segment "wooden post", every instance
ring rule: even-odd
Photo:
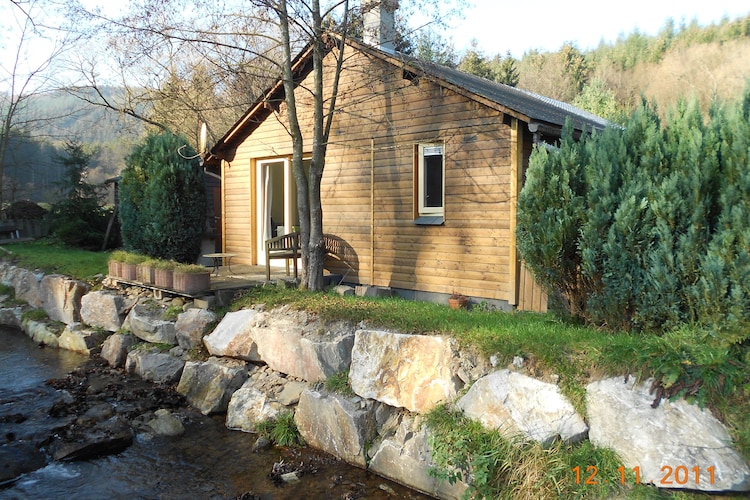
[[[118,209],[118,205],[116,203],[111,216],[106,230],[104,239],[103,244],[101,249],[102,251],[106,250],[107,245],[112,229],[115,220],[117,216]]]
[[[374,138],[371,138],[371,158],[370,156],[371,168],[371,235],[370,233],[371,240],[370,256],[371,254],[369,285],[373,285],[374,281],[375,253],[375,210],[374,206],[375,198],[375,172],[374,174],[375,167]]]

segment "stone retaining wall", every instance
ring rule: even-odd
[[[545,443],[558,439],[573,442],[589,438],[594,445],[612,448],[622,457],[624,468],[639,468],[641,481],[664,488],[675,487],[707,491],[750,491],[750,469],[747,461],[734,450],[726,429],[710,412],[683,401],[663,401],[653,409],[648,380],[642,383],[623,377],[595,381],[587,387],[587,415],[579,415],[553,382],[537,380],[525,374],[522,363],[507,368],[492,366],[488,360],[461,350],[452,338],[401,334],[358,327],[343,322],[323,323],[315,315],[282,307],[268,312],[260,308],[227,313],[217,326],[212,312],[188,308],[175,319],[163,319],[169,303],[107,290],[90,291],[87,285],[59,276],[44,276],[3,264],[0,268],[0,281],[15,288],[18,297],[46,310],[50,317],[68,325],[62,332],[39,322],[21,321],[21,307],[0,308],[0,323],[20,326],[39,342],[88,353],[102,345],[102,355],[112,366],[123,366],[149,380],[174,384],[204,414],[226,413],[227,427],[252,432],[258,423],[286,411],[295,411],[295,421],[305,441],[350,463],[439,498],[459,499],[468,487],[470,477],[451,485],[430,476],[429,432],[420,415],[443,402],[452,402],[468,416],[503,433]],[[346,370],[355,396],[326,393],[318,382]],[[212,357],[206,361],[188,361],[189,350],[202,341]],[[665,468],[689,472],[664,484]]]

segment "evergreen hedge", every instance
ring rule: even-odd
[[[183,148],[187,141],[185,137],[168,132],[148,133],[143,141],[136,146],[126,160],[126,166],[121,175],[119,205],[123,243],[126,249],[162,259],[188,263],[194,263],[200,254],[206,211],[206,198],[202,172],[197,159],[185,159],[196,156],[191,147]],[[181,147],[184,156],[177,153]]]
[[[697,101],[683,101],[669,113],[662,124],[654,106],[644,102],[623,127],[612,127],[574,141],[571,126],[565,126],[559,149],[536,147],[530,159],[526,183],[519,198],[517,235],[520,254],[550,295],[559,297],[571,313],[592,323],[625,330],[658,331],[686,324],[705,326],[737,340],[748,338],[743,331],[750,316],[750,85],[738,106],[714,104],[707,118],[702,116]]]

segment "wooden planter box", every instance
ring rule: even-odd
[[[116,261],[108,261],[108,276],[115,278],[119,278],[123,276],[121,276],[122,262]]]
[[[174,288],[173,271],[172,269],[154,269],[154,285],[161,288],[166,288],[170,289]]]
[[[142,265],[137,265],[137,280],[145,284],[154,284],[154,268],[150,266]]]
[[[205,272],[197,273],[186,273],[176,270],[173,274],[173,290],[184,293],[194,293],[208,291],[210,288],[210,273],[207,269]]]
[[[123,280],[132,281],[136,281],[137,277],[137,264],[123,263],[121,265],[121,276],[120,276]]]

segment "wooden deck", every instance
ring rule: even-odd
[[[211,292],[235,289],[240,290],[262,285],[267,283],[265,266],[253,266],[249,265],[233,264],[230,271],[229,266],[220,266],[218,276],[214,274],[211,275]],[[284,279],[292,280],[294,277],[286,274],[286,268],[271,266],[270,282],[274,282]]]

